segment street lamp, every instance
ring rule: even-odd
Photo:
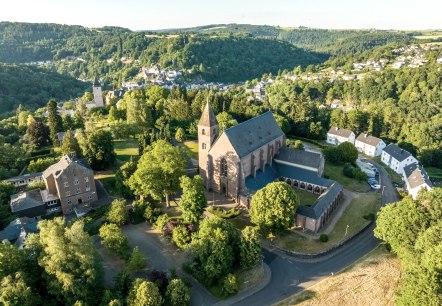
[[[345,236],[346,236],[348,231],[349,225],[346,226]]]

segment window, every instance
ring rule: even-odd
[[[202,135],[205,135],[205,129],[202,129]]]
[[[89,200],[92,200],[92,195],[90,195],[86,198]]]
[[[88,192],[90,191],[90,186],[86,186],[85,191]]]
[[[227,162],[225,158],[224,157],[221,161],[221,166],[220,173],[221,171],[221,176],[227,177],[228,171]]]
[[[70,191],[66,191],[66,196],[70,196],[71,195]]]
[[[86,183],[90,182],[89,181],[89,177],[84,177],[85,184]]]
[[[74,180],[74,185],[79,185],[79,180],[77,179]]]
[[[80,189],[81,188],[76,188],[76,192],[77,194],[81,192]]]
[[[71,205],[72,203],[71,199],[68,199],[67,202],[68,205]]]
[[[69,183],[68,182],[64,182],[64,187],[67,188],[69,187]]]
[[[202,143],[202,149],[205,150],[206,148],[206,144],[204,143]]]

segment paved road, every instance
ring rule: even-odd
[[[379,242],[374,236],[373,231],[375,224],[373,224],[354,241],[346,245],[327,257],[315,260],[304,260],[296,259],[276,251],[264,251],[265,261],[271,269],[272,273],[272,278],[270,282],[264,289],[233,305],[271,305],[296,293],[299,292],[330,275],[337,272],[351,264],[375,248]],[[377,165],[380,173],[381,186],[385,186],[383,192],[382,201],[384,204],[398,201],[399,199],[386,171]]]

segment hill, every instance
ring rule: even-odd
[[[3,116],[5,112],[14,111],[20,103],[28,107],[35,108],[45,105],[51,97],[58,100],[65,100],[77,97],[83,93],[91,85],[80,81],[71,77],[63,75],[40,68],[22,65],[4,64],[0,64],[0,112]]]

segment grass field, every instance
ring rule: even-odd
[[[347,207],[338,221],[335,225],[332,231],[328,234],[329,240],[328,242],[321,242],[317,239],[309,239],[291,231],[289,231],[274,239],[274,243],[285,249],[301,252],[317,252],[328,248],[336,244],[342,240],[354,234],[370,222],[362,217],[375,212],[380,208],[380,195],[377,193],[370,193],[354,198]]]
[[[347,188],[353,191],[362,192],[366,192],[370,190],[370,188],[366,181],[359,181],[355,179],[344,176],[343,171],[343,166],[341,165],[334,165],[328,162],[325,163],[324,175],[329,178],[338,182]]]
[[[300,201],[300,204],[306,206],[312,206],[319,196],[320,195],[312,193],[297,189],[295,189],[296,194],[297,194]]]
[[[117,156],[117,160],[118,159],[122,161],[126,161],[130,160],[131,156],[136,157],[138,157],[138,143],[136,140],[130,139],[126,139],[128,140],[115,140],[114,143],[115,152]]]
[[[379,306],[394,305],[393,300],[393,295],[398,286],[401,273],[400,264],[396,257],[388,253],[383,244],[357,262],[339,273],[320,282],[300,293],[292,296],[275,305],[280,306],[297,305],[301,306],[338,305],[368,305]]]
[[[437,181],[442,181],[442,169],[437,168],[433,167],[426,167],[425,169],[432,180]]]
[[[184,149],[190,158],[197,160],[198,160],[198,142],[196,141],[190,140],[183,142],[184,148]]]
[[[107,192],[112,196],[121,196],[115,187],[115,173],[102,173],[96,175],[95,178],[96,179],[100,180]]]

